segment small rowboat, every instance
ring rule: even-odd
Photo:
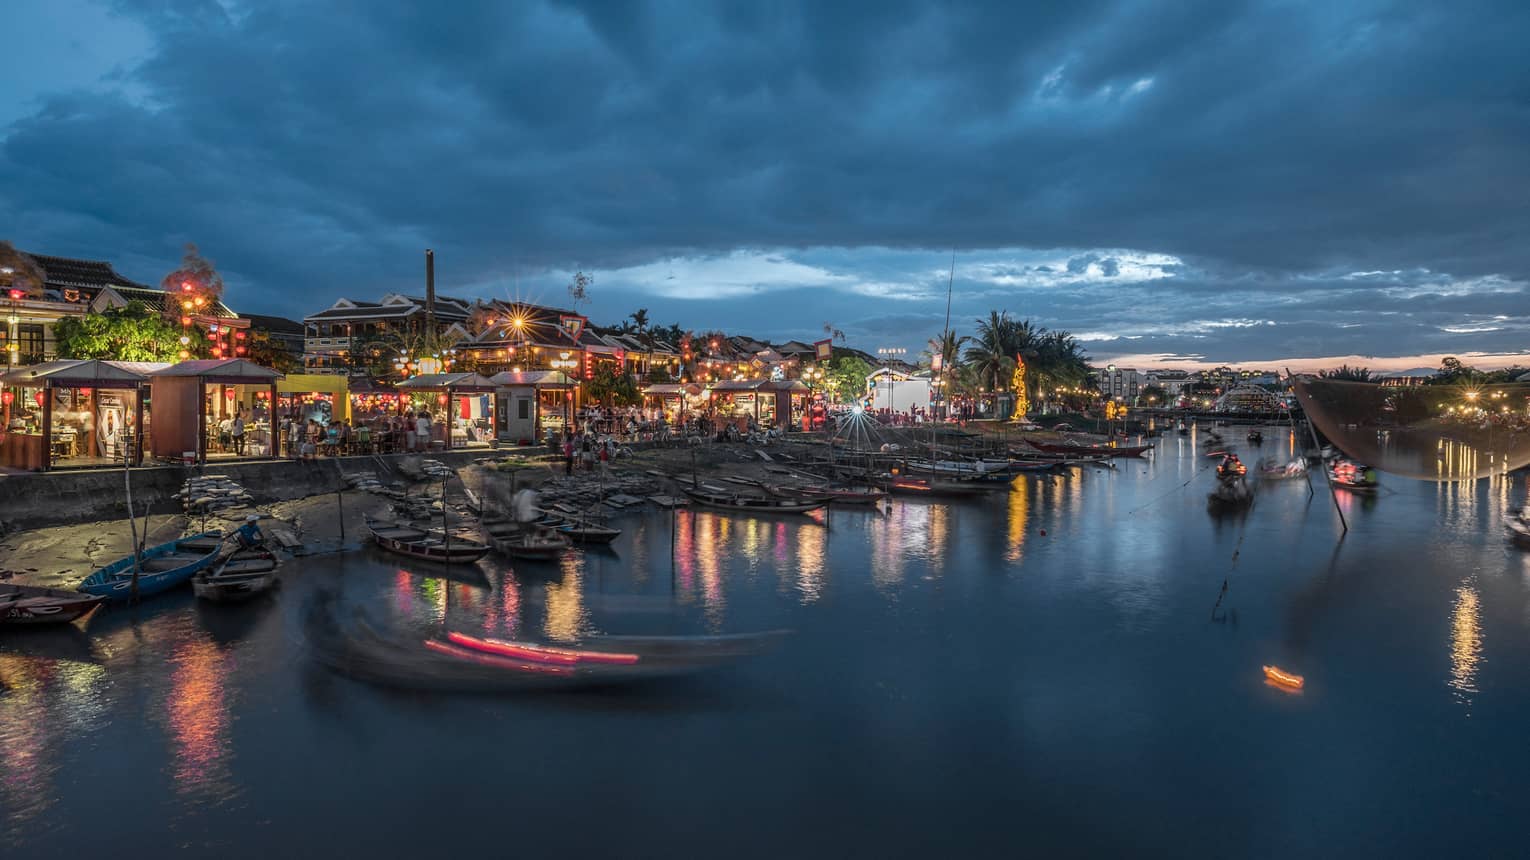
[[[139,557],[138,596],[143,597],[154,595],[184,584],[194,575],[212,565],[221,550],[224,538],[220,531],[211,531],[146,549]],[[131,554],[96,571],[80,583],[78,591],[105,596],[112,600],[131,600],[135,558]]]
[[[1038,450],[1050,454],[1061,454],[1073,456],[1136,457],[1140,457],[1152,449],[1152,445],[1134,446],[1089,446],[1074,444],[1060,444],[1041,442],[1027,439],[1027,443]]]
[[[1518,546],[1522,548],[1530,548],[1530,524],[1520,517],[1505,517],[1505,524],[1511,540]]]
[[[106,600],[105,596],[47,588],[16,585],[0,585],[0,626],[25,626],[69,623],[90,614]]]
[[[771,492],[784,496],[814,499],[827,498],[831,504],[847,504],[862,505],[879,503],[888,496],[888,492],[874,488],[866,488],[832,487],[824,485],[782,485],[770,488]]]
[[[538,527],[524,529],[510,534],[493,537],[494,548],[503,554],[512,558],[545,559],[555,558],[572,545],[570,539],[552,528]]]
[[[453,563],[470,563],[483,557],[491,548],[486,544],[453,534],[449,536],[439,530],[425,530],[401,523],[366,518],[366,525],[378,546],[386,550],[411,557],[433,561]]]
[[[217,602],[238,602],[248,600],[267,592],[277,583],[276,572],[279,562],[275,555],[266,549],[258,547],[233,553],[222,561],[214,570],[199,573],[192,577],[192,587],[196,597]]]
[[[684,488],[684,492],[696,503],[708,507],[730,510],[760,513],[804,513],[827,507],[828,500],[823,498],[799,499],[772,498],[731,494],[703,489]]]
[[[1289,673],[1274,666],[1266,665],[1262,667],[1267,681],[1273,685],[1292,690],[1301,690],[1304,686],[1304,676]]]
[[[1330,479],[1334,487],[1354,492],[1373,492],[1378,489],[1379,481],[1373,468],[1345,460],[1337,460],[1330,469]]]
[[[556,526],[556,530],[574,543],[589,544],[608,544],[614,541],[622,533],[620,529],[613,528],[596,523],[579,520],[574,520]]]
[[[612,665],[630,665],[639,662],[639,655],[632,653],[620,653],[555,647],[531,643],[473,637],[451,631],[446,637],[452,644],[478,651],[506,657],[559,665],[572,665],[580,663],[588,663]]]

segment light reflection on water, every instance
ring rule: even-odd
[[[1264,487],[1247,522],[1214,522],[1205,513],[1204,457],[1180,438],[1162,440],[1159,459],[1017,481],[1011,493],[961,503],[895,500],[884,513],[844,508],[811,517],[741,517],[691,510],[618,518],[624,533],[612,549],[571,552],[555,564],[484,559],[485,588],[370,553],[291,563],[267,624],[218,633],[186,597],[97,620],[74,658],[0,639],[0,820],[19,856],[76,847],[83,837],[59,829],[45,845],[39,827],[86,816],[104,794],[133,798],[145,827],[134,847],[166,849],[165,820],[249,839],[250,854],[307,839],[316,853],[346,854],[349,826],[308,829],[286,823],[331,803],[353,822],[407,821],[420,797],[450,795],[462,815],[451,827],[392,832],[399,854],[499,846],[504,806],[577,795],[596,777],[617,786],[641,773],[671,797],[702,784],[719,790],[688,802],[682,819],[712,843],[727,839],[728,810],[743,802],[799,832],[836,797],[855,821],[917,820],[916,808],[953,820],[1007,791],[1043,810],[1054,796],[1146,834],[1185,811],[1173,798],[1195,796],[1206,818],[1234,820],[1272,854],[1307,848],[1290,827],[1387,833],[1409,824],[1314,799],[1367,790],[1377,811],[1407,802],[1451,803],[1431,782],[1493,783],[1462,744],[1477,736],[1519,755],[1517,714],[1530,710],[1530,557],[1504,545],[1498,518],[1524,500],[1521,478],[1433,485],[1388,478],[1374,498],[1341,494],[1352,532],[1340,545],[1332,503],[1293,481]],[[392,621],[567,643],[599,632],[661,634],[795,628],[798,636],[778,654],[658,698],[499,699],[397,696],[313,669],[302,652],[299,608],[323,584]],[[656,845],[678,824],[673,806],[633,794],[621,842],[567,846],[540,815],[528,815],[519,835],[533,853],[616,853]],[[1003,827],[975,817],[941,833],[954,854],[984,854],[979,833],[1005,844]],[[1492,784],[1473,808],[1451,807],[1479,833],[1493,830],[1508,790]],[[857,826],[856,844],[826,842],[824,853],[900,853],[897,835]],[[1264,688],[1259,667],[1271,662],[1308,676],[1308,694],[1297,700]],[[641,721],[675,720],[686,727],[683,741],[630,742]],[[847,772],[879,774],[875,781],[806,776],[828,751]],[[1281,768],[1248,768],[1228,783],[1227,760],[1255,760],[1278,748]],[[366,791],[397,772],[419,783],[406,793]],[[1472,720],[1473,733],[1440,731],[1438,712]],[[1222,608],[1225,624],[1206,620],[1224,577],[1232,584]],[[1376,702],[1388,702],[1387,739],[1376,741]],[[1059,828],[1043,815],[1029,825],[1038,839]],[[1278,823],[1245,814],[1259,807],[1285,810]],[[1209,737],[1226,756],[1203,755]],[[310,768],[294,780],[288,760]],[[143,790],[160,774],[166,790]]]

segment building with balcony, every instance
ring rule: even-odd
[[[11,266],[0,268],[0,297],[5,303],[5,325],[0,327],[0,347],[4,348],[9,366],[21,366],[55,359],[58,353],[53,327],[60,320],[127,306],[130,302],[139,301],[152,312],[167,313],[167,303],[174,301],[165,291],[127,278],[116,271],[110,262],[20,252],[20,256],[31,263],[41,278],[41,285],[30,283]],[[188,319],[212,331],[239,331],[248,325],[221,301],[214,301],[213,306],[188,313]]]
[[[374,302],[341,298],[329,308],[304,318],[303,361],[307,372],[344,374],[355,368],[364,368],[370,364],[391,365],[391,357],[417,349],[427,336],[427,317],[433,317],[433,332],[428,333],[439,342],[450,343],[469,339],[467,324],[475,306],[466,300],[436,295],[432,312],[428,312],[425,298],[391,293]]]

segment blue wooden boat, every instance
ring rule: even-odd
[[[146,549],[139,560],[138,596],[144,597],[160,593],[184,584],[196,573],[210,566],[217,559],[225,539],[220,531],[210,531]],[[133,555],[129,555],[96,571],[79,584],[78,591],[105,596],[112,600],[127,600],[131,598],[134,567]]]

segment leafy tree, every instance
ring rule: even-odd
[[[122,308],[114,308],[80,317],[66,317],[53,326],[58,353],[61,358],[137,361],[177,361],[183,347],[179,341],[182,331],[179,325],[151,312],[140,302],[135,301]],[[205,334],[193,327],[186,335],[192,340],[185,348],[193,352],[206,345]]]
[[[1367,367],[1354,367],[1344,364],[1337,368],[1320,371],[1318,375],[1321,378],[1339,381],[1364,382],[1378,382],[1379,377],[1371,373]]]
[[[1139,405],[1156,406],[1168,406],[1168,393],[1163,387],[1155,385],[1147,385],[1139,390],[1138,401]]]
[[[594,283],[594,276],[581,271],[577,271],[566,288],[576,311],[580,303],[589,300],[589,289]]]
[[[295,374],[303,372],[303,365],[301,359],[282,347],[265,331],[251,331],[248,338],[246,358],[255,364],[274,369],[284,374]]]
[[[649,369],[646,375],[646,382],[653,384],[661,384],[674,382],[674,380],[668,370],[662,365],[656,364]]]
[[[829,363],[827,380],[833,397],[839,402],[851,402],[864,398],[866,390],[866,379],[872,371],[871,365],[856,356],[842,356]]]
[[[221,298],[224,290],[224,284],[212,261],[202,256],[194,243],[187,243],[180,267],[166,275],[161,281],[161,288],[175,297],[165,302],[164,313],[167,319],[177,322],[184,316],[211,312]]]
[[[1442,360],[1441,365],[1435,376],[1428,380],[1428,384],[1454,385],[1474,382],[1480,374],[1476,369],[1462,363],[1458,357],[1448,356]]]
[[[22,290],[28,297],[37,298],[43,294],[45,279],[44,274],[32,258],[18,251],[10,242],[0,240],[0,269],[10,269],[9,274],[0,274],[0,280],[5,281],[0,286],[7,290],[12,289]]]
[[[619,373],[609,365],[602,364],[596,370],[593,377],[585,384],[585,390],[588,397],[596,402],[609,407],[635,406],[641,404],[641,394],[636,379],[631,373],[625,372]]]

